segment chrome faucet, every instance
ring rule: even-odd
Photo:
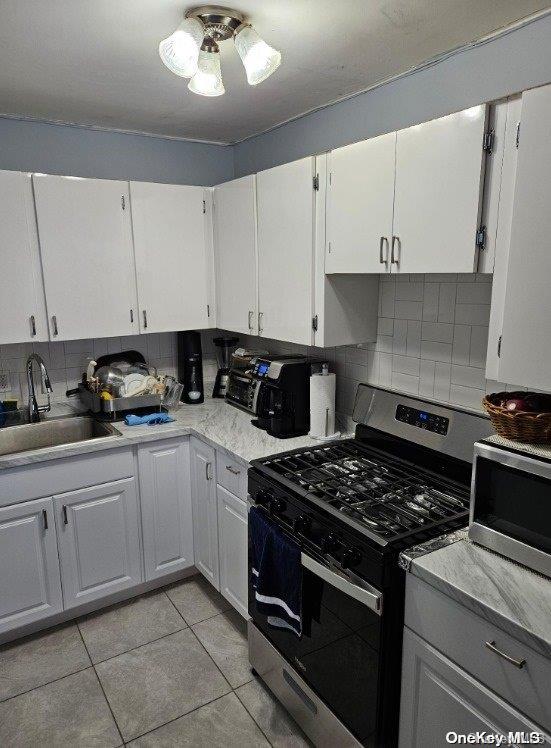
[[[40,421],[40,413],[51,411],[51,404],[50,395],[53,391],[45,364],[42,358],[38,354],[34,353],[27,358],[26,368],[29,400],[28,404],[29,418],[29,423],[35,423]],[[42,406],[37,405],[33,375],[33,363],[35,360],[38,364],[41,372],[43,392],[45,390],[47,394],[47,404]]]

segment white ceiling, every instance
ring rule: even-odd
[[[282,51],[283,63],[274,75],[256,87],[248,86],[242,66],[231,40],[220,45],[226,95],[210,100],[187,91],[187,80],[174,76],[162,64],[157,53],[158,42],[176,28],[184,10],[194,4],[188,0],[8,0],[0,0],[0,113],[43,119],[211,141],[234,142],[267,129],[307,111],[352,94],[448,50],[471,41],[551,5],[550,0],[276,0],[232,0],[236,9],[246,14],[267,42]]]

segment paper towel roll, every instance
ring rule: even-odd
[[[340,435],[335,432],[335,398],[336,378],[336,374],[321,374],[315,373],[310,378],[310,429],[309,436],[318,439],[332,439],[336,438]]]

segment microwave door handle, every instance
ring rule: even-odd
[[[352,582],[347,575],[333,571],[302,552],[301,557],[302,566],[310,571],[345,594],[353,598],[367,607],[378,615],[382,616],[382,608],[383,594],[367,583],[362,581],[357,583]]]

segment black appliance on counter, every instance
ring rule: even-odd
[[[186,331],[177,333],[178,381],[183,384],[182,402],[189,404],[199,404],[204,402],[204,395],[202,361],[202,350],[200,333],[196,331]]]
[[[226,401],[257,417],[252,423],[272,436],[279,438],[286,438],[308,434],[310,417],[310,398],[309,381],[313,368],[320,367],[305,356],[257,356],[252,358],[247,369],[231,369],[226,394]]]
[[[300,638],[287,629],[273,627],[256,605],[254,591],[249,581],[249,656],[251,665],[316,744],[345,746],[354,745],[388,747],[397,745],[405,575],[397,563],[400,551],[467,525],[473,444],[493,431],[488,418],[365,385],[359,385],[354,412],[355,438],[299,449],[252,462],[248,475],[249,502],[265,511],[281,531],[300,545],[306,606],[303,600],[303,633]]]
[[[217,337],[213,338],[213,342],[216,347],[216,352],[218,363],[218,367],[213,390],[213,398],[224,398],[226,395],[231,365],[232,355],[239,341],[239,337]]]

